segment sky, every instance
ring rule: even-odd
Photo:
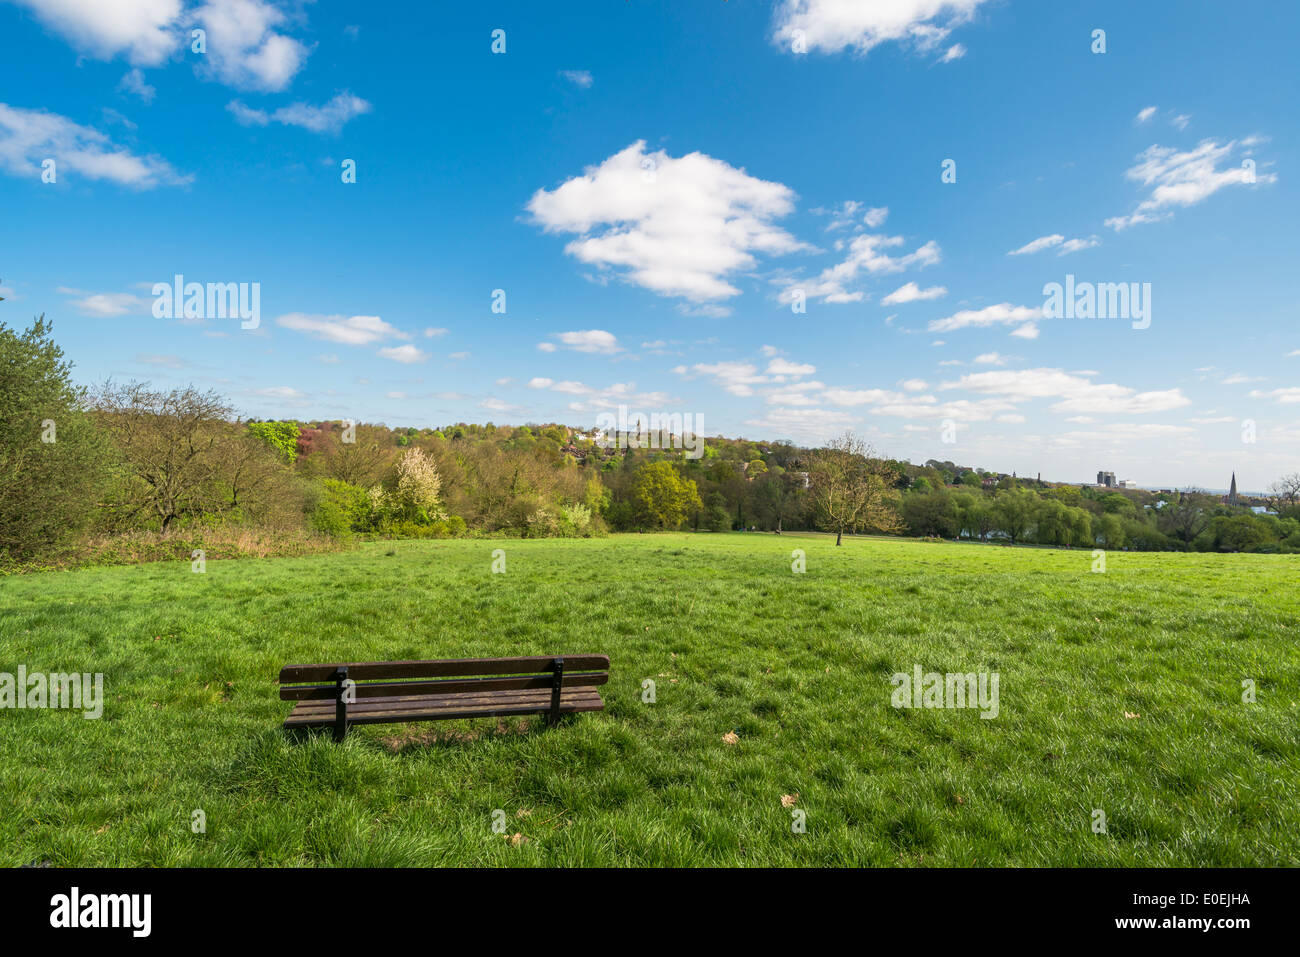
[[[312,0],[0,0],[0,321],[17,328],[44,312],[80,383],[138,380],[221,391],[243,415],[428,427],[460,422],[595,424],[599,413],[693,414],[703,433],[817,444],[851,428],[889,457],[941,460],[1057,481],[1090,482],[1101,469],[1144,486],[1225,488],[1232,472],[1246,491],[1300,469],[1300,276],[1296,235],[1300,5],[1288,2],[957,0],[706,0],[358,4]],[[186,283],[244,283],[257,294],[257,320],[167,311],[161,290],[182,275]],[[1100,304],[1045,315],[1053,282]]]

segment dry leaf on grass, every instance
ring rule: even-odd
[[[1141,715],[1137,713],[1132,713],[1124,710],[1123,714],[1126,719],[1136,719],[1141,717]]]
[[[516,833],[512,835],[504,835],[512,846],[519,846],[524,843],[527,843],[529,839],[520,833]]]
[[[738,735],[733,730],[723,735],[722,738],[723,742],[729,745],[733,745],[738,743],[739,739]]]
[[[794,807],[799,797],[797,792],[794,794],[786,794],[781,796],[781,803],[783,807],[788,808]]]

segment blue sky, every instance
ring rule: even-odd
[[[17,326],[44,311],[83,382],[133,378],[219,389],[246,415],[343,418],[422,426],[461,421],[556,421],[591,427],[600,411],[694,412],[707,432],[814,443],[852,427],[886,453],[1087,482],[1102,468],[1144,485],[1225,487],[1230,471],[1250,490],[1300,466],[1300,270],[1296,266],[1297,75],[1292,47],[1300,11],[1294,3],[1060,2],[993,0],[579,2],[385,5],[255,0],[0,0],[0,296],[0,321]],[[180,273],[190,282],[259,283],[260,321],[154,318],[152,286]],[[1150,284],[1150,326],[1125,319],[1040,318],[1044,285],[1077,282]],[[342,182],[343,161],[356,162],[356,183]]]

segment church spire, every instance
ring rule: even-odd
[[[1232,475],[1228,499],[1228,504],[1237,505],[1237,485],[1234,471]]]

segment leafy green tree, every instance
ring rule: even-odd
[[[1013,543],[1023,541],[1032,528],[1035,514],[1037,510],[1038,497],[1032,492],[1025,489],[1012,488],[999,492],[993,504],[993,510],[996,527],[1007,535]]]
[[[285,464],[291,465],[296,461],[298,453],[297,444],[301,433],[298,423],[290,421],[272,422],[274,421],[249,423],[248,429],[275,451]]]
[[[22,335],[0,323],[0,559],[27,559],[55,552],[86,529],[102,487],[107,445],[84,412],[85,393],[70,383],[70,365],[51,337],[52,326],[40,315]]]
[[[635,472],[630,492],[630,500],[638,527],[671,529],[679,527],[691,512],[703,508],[696,482],[682,479],[670,463],[660,461],[641,465]]]

